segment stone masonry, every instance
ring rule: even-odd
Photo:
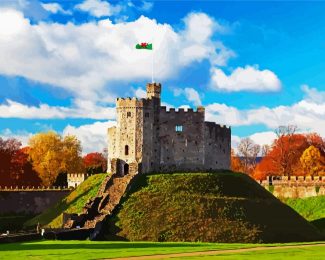
[[[122,176],[131,173],[167,172],[174,171],[199,171],[225,169],[230,169],[231,137],[231,129],[225,126],[219,125],[213,122],[205,122],[205,108],[201,106],[197,107],[197,111],[180,109],[176,110],[172,108],[168,111],[165,106],[161,106],[161,84],[157,83],[149,83],[147,86],[147,98],[143,99],[131,98],[118,98],[116,103],[117,115],[117,125],[108,129],[108,172],[116,173]]]

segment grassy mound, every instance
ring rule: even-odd
[[[307,219],[323,233],[325,234],[325,196],[319,196],[315,197],[305,198],[292,199],[288,199],[284,200],[285,203],[291,207],[301,215]]]
[[[83,207],[88,199],[92,198],[96,195],[101,183],[107,174],[97,174],[91,176],[80,185],[66,197],[61,201],[41,214],[33,218],[25,223],[25,227],[36,226],[38,222],[43,226],[54,228],[60,228],[62,225],[62,212],[73,213],[81,213]]]
[[[120,208],[108,222],[105,232],[133,241],[193,241],[216,242],[239,242],[243,243],[262,242],[279,242],[320,240],[321,236],[313,226],[288,206],[282,203],[253,180],[246,175],[228,172],[221,173],[201,173],[140,175],[125,198]],[[111,239],[111,235],[105,237]]]

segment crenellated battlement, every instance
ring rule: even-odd
[[[152,100],[147,99],[143,98],[137,98],[133,97],[133,98],[128,97],[126,98],[117,98],[116,103],[117,110],[118,109],[129,108],[133,108],[146,107],[152,104]]]
[[[227,126],[222,124],[218,124],[214,122],[207,122],[209,121],[205,122],[205,124],[208,125],[206,126],[210,128],[223,129],[230,130],[230,126]]]
[[[175,109],[177,108],[171,108],[167,109],[166,106],[161,106],[160,108],[160,112],[165,113],[184,113],[188,114],[193,113],[197,114],[198,113],[204,113],[205,111],[204,107],[197,107],[197,109],[195,110],[192,108],[181,108]]]

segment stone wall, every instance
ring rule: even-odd
[[[27,191],[0,191],[0,214],[18,213],[31,214],[38,214],[44,211],[50,207],[54,205],[66,196],[72,191],[68,190],[55,190],[45,191],[43,190],[39,191],[35,191],[29,190]]]
[[[159,120],[160,121],[159,130],[159,138],[160,144],[157,148],[160,146],[160,171],[185,170],[199,170],[204,168],[204,111],[194,111],[190,109],[187,112],[182,109],[177,110],[173,109],[166,111],[165,107],[161,108]],[[176,130],[176,126],[181,127],[181,131]]]
[[[260,181],[260,184],[270,191],[272,191],[273,195],[279,198],[303,198],[317,196],[321,196],[325,195],[325,176],[290,176],[292,177],[284,176],[268,176],[267,180]]]
[[[204,163],[206,169],[229,169],[230,167],[231,141],[231,129],[227,127],[216,124],[212,122],[205,122],[205,156]]]

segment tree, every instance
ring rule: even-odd
[[[259,145],[254,143],[250,138],[242,138],[238,146],[238,152],[242,159],[242,163],[244,172],[251,174],[254,169],[256,165],[256,159],[258,154],[260,150],[260,146]]]
[[[306,173],[301,163],[300,159],[303,153],[308,147],[312,145],[317,148],[318,148],[323,159],[325,156],[322,152],[325,146],[324,141],[319,135],[315,133],[307,134],[299,134],[295,133],[297,127],[293,126],[289,126],[285,127],[284,126],[277,129],[276,132],[278,137],[273,143],[270,149],[256,168],[256,171],[254,171],[254,177],[257,176],[284,175],[290,176],[293,175],[305,175]]]
[[[60,172],[79,172],[83,170],[82,164],[81,153],[81,145],[75,136],[67,136],[63,138],[55,132],[51,131],[50,132],[37,134],[30,138],[29,143],[30,148],[29,155],[31,160],[34,168],[36,170],[44,185],[48,186],[52,185],[55,181]]]
[[[23,186],[37,186],[41,185],[42,181],[39,177],[37,173],[33,168],[32,164],[29,160],[29,147],[23,147],[17,152],[13,159],[15,167],[14,168],[15,170],[11,173],[12,175],[12,180],[15,182],[14,185]]]
[[[312,145],[316,147],[320,152],[323,155],[321,156],[325,156],[325,139],[324,139],[319,135],[316,133],[308,133],[310,134],[306,134],[307,142],[310,146]]]
[[[102,153],[94,152],[92,153],[90,153],[83,157],[83,161],[84,165],[87,170],[87,173],[91,174],[98,173],[106,172],[107,168],[107,157],[105,157]]]
[[[13,185],[12,174],[12,173],[15,169],[14,157],[18,152],[20,148],[21,144],[18,140],[14,138],[10,138],[6,140],[5,140],[0,137],[0,185],[4,186]]]
[[[261,153],[262,157],[263,157],[267,156],[270,151],[270,149],[271,149],[269,145],[265,144],[263,145],[262,145],[261,149]]]
[[[239,157],[236,155],[234,150],[232,148],[231,150],[231,170],[235,172],[242,172],[244,171],[242,163]]]
[[[296,134],[297,127],[292,125],[287,126],[281,126],[275,130],[277,137],[273,144],[272,150],[270,153],[270,157],[273,162],[273,167],[279,175],[284,175],[291,176],[294,172],[299,173],[297,172],[300,168],[299,159],[302,153],[308,146],[307,141],[305,136],[301,134]]]
[[[319,150],[319,149],[312,145],[311,145],[304,151],[300,158],[300,161],[303,168],[306,174],[306,175],[310,175],[312,176],[317,175],[322,171],[324,170],[324,158],[322,158],[321,154]]]

